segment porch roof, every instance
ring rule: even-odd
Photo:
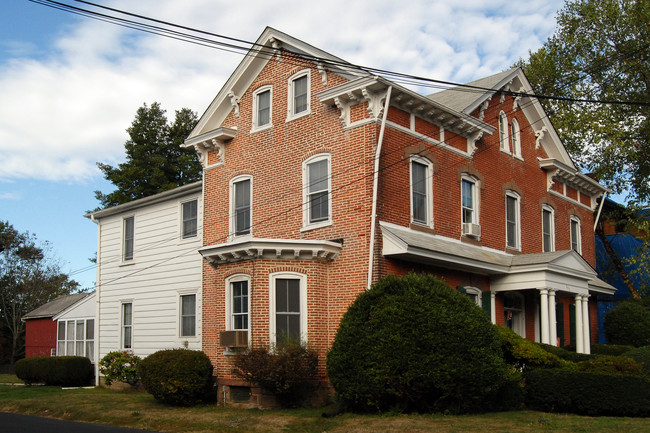
[[[413,230],[409,228],[385,222],[380,222],[383,238],[383,255],[407,261],[445,267],[451,269],[489,276],[491,280],[491,290],[496,291],[518,290],[533,288],[551,288],[568,292],[586,294],[590,291],[613,294],[616,289],[598,278],[594,269],[576,252],[571,250],[542,253],[515,255],[492,249],[461,242],[457,240]]]

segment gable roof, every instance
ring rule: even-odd
[[[481,89],[491,89],[495,88],[507,77],[512,73],[512,70],[508,70],[467,83],[462,86],[458,86],[428,95],[427,97],[439,103],[450,107],[458,111],[465,112],[468,107],[473,106],[475,101],[479,100],[484,95],[486,91]],[[471,88],[476,86],[476,89]]]
[[[80,293],[61,296],[33,310],[22,317],[23,321],[32,319],[47,318],[54,317],[88,296],[94,294],[94,292],[90,293]]]

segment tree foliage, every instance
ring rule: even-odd
[[[629,300],[621,303],[605,315],[604,323],[604,329],[606,337],[609,343],[621,345],[629,345],[638,347],[650,345],[650,310],[640,302]]]
[[[569,152],[581,168],[592,172],[616,192],[627,192],[633,201],[644,204],[650,200],[650,111],[650,97],[650,3],[646,0],[568,0],[557,16],[557,30],[538,51],[530,53],[529,58],[518,63],[524,70],[537,95],[580,99],[635,102],[642,105],[561,101],[539,98]]]
[[[114,191],[107,194],[95,190],[95,195],[103,207],[108,207],[145,197],[196,181],[201,179],[201,165],[194,150],[182,148],[181,145],[197,123],[197,114],[186,108],[175,112],[174,123],[169,123],[159,103],[155,102],[149,107],[145,104],[137,110],[135,118],[128,129],[129,139],[125,142],[126,162],[120,164],[116,167],[102,163],[96,163],[106,178],[118,188]]]
[[[59,296],[69,294],[77,290],[79,284],[62,272],[58,263],[50,257],[48,244],[40,245],[35,237],[28,232],[20,233],[8,222],[0,221],[0,322],[8,338],[8,344],[7,349],[9,360],[12,364],[24,354],[24,345],[25,323],[21,321],[22,316]]]

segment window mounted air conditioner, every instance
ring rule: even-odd
[[[220,347],[248,347],[248,331],[244,330],[235,330],[233,331],[220,331]]]
[[[481,234],[481,229],[480,225],[472,223],[463,223],[462,225],[462,229],[463,235],[479,238]]]

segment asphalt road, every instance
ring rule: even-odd
[[[79,422],[65,421],[48,418],[9,413],[0,412],[0,432],[5,433],[104,433],[143,433],[147,431],[141,430],[111,426]]]

